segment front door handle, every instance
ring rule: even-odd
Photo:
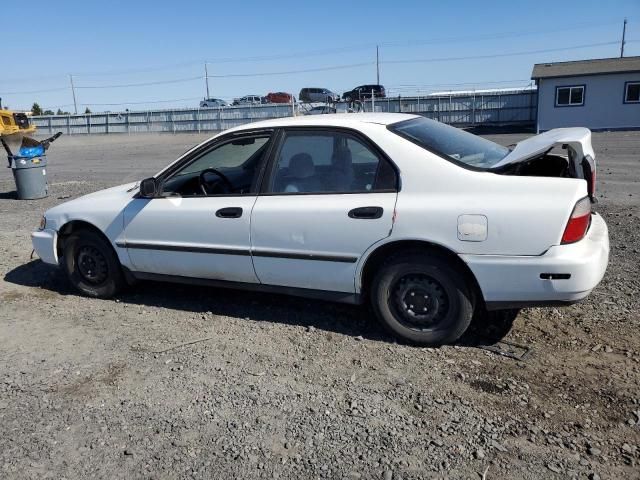
[[[216,217],[223,218],[241,218],[243,211],[243,209],[239,207],[225,207],[227,208],[222,208],[216,211]]]
[[[353,209],[348,212],[348,217],[356,219],[377,219],[382,217],[383,213],[383,208],[375,206],[368,206],[366,207],[361,207]]]

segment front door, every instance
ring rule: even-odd
[[[254,206],[251,225],[252,251],[255,269],[260,282],[265,284],[353,293],[355,289],[355,273],[358,259],[374,243],[390,235],[397,192],[397,177],[395,169],[383,155],[365,139],[343,130],[313,129],[293,129],[285,131],[268,171],[264,187]]]
[[[210,149],[202,149],[160,181],[164,184],[162,194],[152,199],[135,198],[124,211],[124,242],[134,269],[139,272],[167,275],[254,283],[258,281],[254,271],[250,254],[250,225],[251,211],[256,200],[257,179],[270,139],[270,132],[214,141]]]

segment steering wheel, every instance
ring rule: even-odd
[[[201,171],[199,175],[199,185],[204,195],[208,195],[214,193],[207,190],[207,187],[209,187],[208,183],[205,178],[206,173],[212,173],[218,176],[222,180],[224,187],[224,191],[221,193],[228,193],[233,191],[233,185],[226,175],[225,175],[218,170],[213,168],[208,168]]]

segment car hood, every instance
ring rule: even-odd
[[[514,149],[498,163],[493,165],[492,169],[500,168],[506,165],[523,162],[542,154],[556,146],[561,145],[567,145],[573,149],[579,159],[583,158],[588,155],[595,158],[591,143],[591,130],[581,127],[573,128],[561,128],[550,130],[546,132],[529,138],[517,143]]]
[[[133,182],[116,186],[90,193],[77,198],[68,203],[80,201],[103,199],[114,199],[123,197],[130,198],[136,193],[136,190],[139,185],[139,182]]]
[[[52,218],[59,217],[61,221],[82,217],[93,212],[101,212],[105,213],[110,211],[117,212],[121,210],[131,201],[137,190],[138,181],[126,184],[117,186],[91,193],[58,205],[48,210],[45,214],[47,219]]]

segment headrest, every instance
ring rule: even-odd
[[[309,154],[303,153],[299,153],[292,156],[289,163],[289,172],[290,176],[297,178],[307,178],[313,176],[315,173],[315,169],[312,158]]]

